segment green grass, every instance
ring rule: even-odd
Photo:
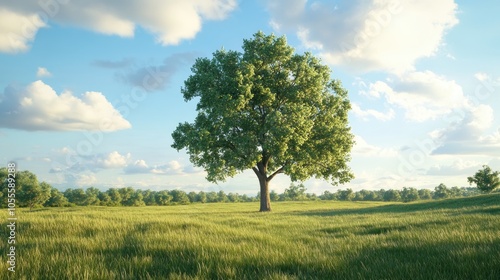
[[[13,279],[500,279],[500,194],[466,198],[420,202],[407,204],[374,202],[294,202],[274,203],[272,213],[259,213],[257,203],[225,204],[198,204],[182,206],[129,208],[121,207],[86,207],[39,209],[32,212],[22,208],[18,213],[16,274],[12,275],[7,270],[6,256],[7,246],[7,227],[1,226],[1,248],[0,279]],[[7,220],[7,210],[0,212],[1,221]]]

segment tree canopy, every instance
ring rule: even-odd
[[[499,179],[500,172],[498,171],[493,172],[489,166],[485,165],[483,165],[483,169],[480,170],[476,172],[474,176],[470,177],[467,178],[470,185],[471,184],[476,184],[478,189],[484,192],[490,192],[500,186],[500,177]]]
[[[42,205],[49,199],[51,195],[51,191],[52,187],[48,183],[44,182],[39,183],[37,178],[35,174],[31,172],[27,171],[16,171],[15,174],[15,198],[18,206],[23,207],[29,207],[31,211],[34,206]],[[0,168],[0,191],[7,197],[7,175],[8,173],[6,168]]]
[[[207,180],[213,182],[222,181],[246,169],[252,169],[259,179],[261,190],[261,211],[270,211],[268,183],[278,174],[283,173],[289,175],[293,181],[304,180],[313,177],[329,180],[332,184],[345,183],[354,178],[347,164],[350,159],[350,152],[354,141],[348,125],[348,112],[350,105],[348,94],[339,81],[330,78],[330,69],[310,53],[296,54],[285,38],[258,32],[252,39],[243,41],[243,52],[220,50],[215,52],[212,58],[198,58],[191,69],[193,73],[186,81],[182,91],[185,101],[198,100],[197,109],[198,114],[193,123],[181,123],[172,134],[174,141],[172,147],[178,150],[186,148],[191,160],[195,166],[203,167],[207,173]]]

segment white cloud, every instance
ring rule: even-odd
[[[479,138],[479,142],[493,145],[495,144],[500,145],[500,126],[497,131],[489,135],[482,136]]]
[[[51,166],[50,173],[79,174],[88,173],[88,172],[97,173],[104,170],[115,169],[120,169],[129,167],[131,160],[131,153],[123,154],[123,155],[116,151],[104,154],[88,155],[81,155],[71,148],[65,147],[56,151],[59,158],[58,160],[52,162]]]
[[[360,136],[355,134],[355,144],[353,148],[352,153],[357,155],[371,157],[395,157],[398,155],[398,151],[396,149],[388,148],[383,148],[372,145],[366,142],[367,141]]]
[[[458,108],[463,108],[467,106],[467,99],[463,93],[462,87],[453,80],[449,80],[430,71],[423,72],[409,72],[397,77],[396,81],[387,83],[380,80],[369,85],[369,96],[384,96],[387,102],[392,105],[398,106],[406,111],[405,117],[410,120],[419,122],[436,119],[450,113]]]
[[[489,79],[489,75],[485,73],[481,72],[479,72],[474,75],[474,76],[477,80],[482,81],[490,80]]]
[[[387,121],[393,119],[395,115],[395,113],[393,109],[389,109],[389,111],[385,113],[380,112],[372,109],[364,110],[361,109],[358,104],[354,103],[351,104],[352,108],[352,112],[357,116],[363,119],[363,120],[367,120],[370,118],[374,118],[381,121]]]
[[[148,174],[165,175],[176,175],[197,174],[201,174],[203,171],[197,168],[195,168],[190,165],[186,166],[180,163],[179,161],[173,160],[163,165],[159,165],[151,166],[147,164],[145,160],[137,160],[132,164],[128,164],[124,169],[125,174],[145,174],[150,173]]]
[[[471,175],[481,167],[482,163],[475,160],[471,160],[459,159],[450,164],[441,164],[443,165],[438,164],[434,165],[427,171],[426,175],[444,176],[467,175]]]
[[[477,106],[466,108],[464,112],[457,113],[457,117],[462,117],[456,122],[451,124],[447,127],[433,133],[436,142],[440,143],[439,147],[433,151],[433,154],[470,155],[500,156],[500,128],[494,129],[494,111],[492,106],[481,104]]]
[[[155,35],[158,42],[164,45],[174,45],[185,39],[192,39],[201,29],[202,21],[207,20],[223,20],[237,5],[237,0],[196,0],[186,1],[164,0],[146,0],[110,1],[88,0],[64,1],[64,5],[57,1],[8,1],[0,4],[0,51],[9,52],[24,51],[28,49],[27,42],[33,40],[38,29],[46,25],[40,18],[62,24],[82,27],[97,32],[109,35],[115,35],[123,37],[130,37],[134,36],[136,26],[140,26]]]
[[[331,63],[337,65],[343,65],[363,71],[380,70],[386,70],[400,73],[406,70],[411,70],[417,59],[434,55],[441,44],[446,31],[458,23],[457,14],[457,4],[452,0],[435,1],[429,0],[418,1],[410,0],[395,1],[391,0],[376,0],[364,1],[360,0],[336,2],[298,0],[294,1],[282,0],[274,0],[267,5],[272,17],[273,26],[279,26],[280,31],[290,30],[296,32],[299,38],[305,46],[312,46],[316,49],[321,49],[324,58]]]
[[[151,173],[156,174],[176,175],[184,174],[183,173],[183,167],[178,161],[174,160],[172,160],[167,164],[162,166],[158,166],[151,169]]]
[[[34,38],[38,30],[46,26],[46,25],[38,15],[34,12],[18,13],[20,12],[13,11],[7,8],[3,7],[3,4],[0,4],[0,52],[13,53],[25,51],[29,49],[29,44]]]
[[[67,173],[65,175],[64,173],[65,182],[71,186],[80,187],[88,187],[93,186],[98,182],[97,178],[94,173],[75,174]]]
[[[116,151],[113,151],[103,158],[98,160],[100,166],[104,168],[121,168],[127,166],[127,164],[131,156],[129,152],[127,155],[122,155]]]
[[[470,120],[466,125],[470,127],[472,131],[483,131],[491,127],[493,123],[494,119],[494,111],[492,107],[489,105],[481,104],[477,106],[470,109],[471,114],[471,118]]]
[[[46,68],[42,67],[38,67],[37,71],[36,76],[40,78],[43,77],[51,77],[52,75]]]
[[[126,129],[131,127],[130,123],[126,120],[120,114],[106,98],[101,92],[87,92],[80,98],[76,97],[70,92],[66,91],[59,95],[48,85],[40,81],[36,81],[24,88],[18,89],[8,87],[0,97],[0,127],[6,127],[16,129],[32,131],[40,130],[53,131],[75,131],[80,130],[99,131],[113,131]]]
[[[144,160],[136,160],[133,164],[129,165],[124,168],[124,172],[127,174],[131,174],[148,173],[152,170],[151,169],[146,163]]]

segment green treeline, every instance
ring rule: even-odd
[[[255,196],[230,192],[226,194],[224,191],[196,192],[192,191],[188,193],[182,190],[166,190],[156,191],[135,189],[131,187],[117,188],[111,188],[103,192],[96,187],[82,188],[71,188],[61,191],[44,182],[39,183],[35,174],[28,171],[21,171],[16,173],[16,187],[15,192],[9,192],[6,176],[7,172],[5,168],[0,168],[0,176],[1,188],[0,195],[2,207],[10,207],[8,202],[15,202],[15,207],[27,207],[31,208],[44,206],[49,207],[78,206],[159,206],[198,203],[218,203],[255,202],[259,201],[260,193]],[[313,193],[307,193],[304,184],[291,184],[282,194],[273,191],[269,194],[272,201],[336,200],[343,201],[378,201],[409,202],[419,200],[442,199],[477,195],[482,192],[476,188],[463,188],[455,187],[449,188],[442,183],[433,190],[426,189],[406,188],[399,190],[388,189],[352,191],[352,189],[338,190],[334,192],[326,191],[319,196]]]

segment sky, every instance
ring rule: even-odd
[[[332,69],[332,78],[339,79],[348,91],[352,106],[348,119],[356,140],[350,165],[356,179],[344,185],[333,186],[326,181],[314,179],[304,182],[308,192],[320,193],[348,188],[355,190],[400,189],[404,187],[433,188],[441,183],[450,186],[468,187],[467,179],[484,165],[500,171],[500,38],[497,1],[409,0],[340,0],[324,1],[290,0],[249,1],[241,0],[128,0],[124,1],[72,0],[18,1],[0,0],[0,163],[16,162],[19,170],[30,170],[43,180],[60,189],[96,187],[102,190],[131,186],[138,189],[233,192],[255,194],[259,189],[256,175],[250,169],[219,184],[206,182],[204,170],[192,165],[186,152],[173,150],[171,134],[179,123],[194,121],[196,102],[185,102],[180,91],[196,58],[208,57],[221,48],[240,51],[243,41],[259,31],[285,37],[297,53],[311,52]],[[290,180],[282,174],[271,181],[271,189],[280,192],[290,186]]]

